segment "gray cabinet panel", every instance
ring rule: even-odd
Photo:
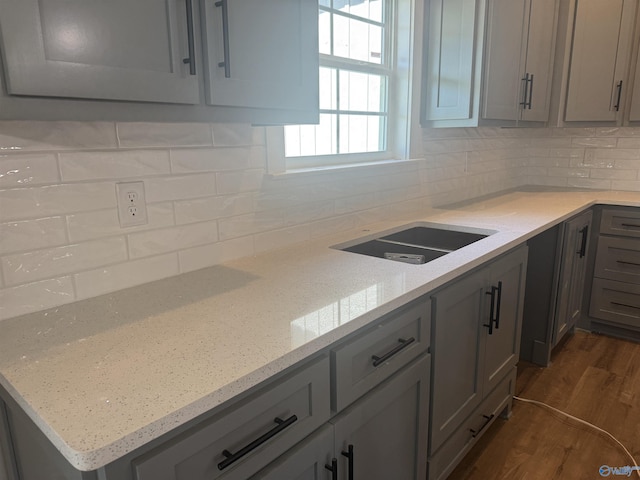
[[[515,393],[516,369],[512,367],[509,373],[487,397],[473,414],[468,417],[465,421],[447,440],[437,453],[429,459],[428,468],[428,480],[434,480],[445,479],[490,426],[502,411],[504,416],[509,416],[512,403],[512,397]]]
[[[598,277],[603,278],[637,284],[640,284],[640,243],[637,239],[631,238],[621,238],[601,236],[598,241],[598,247],[594,274]]]
[[[203,27],[207,78],[207,103],[214,105],[223,105],[315,111],[319,110],[318,75],[318,5],[316,0],[272,0],[266,1],[244,0],[225,0],[221,2],[207,1],[203,3],[204,15]]]
[[[640,209],[603,209],[600,227],[600,234],[636,237],[640,237]]]
[[[592,219],[592,213],[590,210],[564,224],[564,234],[558,291],[553,344],[556,345],[567,331],[574,327],[582,312],[582,306],[584,291],[585,279],[588,257],[589,235]]]
[[[79,0],[20,0],[0,3],[0,27],[8,93],[15,95],[85,98],[195,104],[200,102],[198,77],[190,74],[189,67],[182,60],[188,56],[186,0],[113,0],[109,2],[87,2]]]
[[[637,285],[597,278],[595,278],[593,284],[590,311],[591,315],[601,320],[636,328],[640,328],[640,285]]]
[[[338,479],[348,479],[348,459],[340,452],[348,452],[350,445],[353,449],[353,464],[354,480],[388,479],[421,480],[426,477],[426,466],[430,357],[427,355],[416,361],[399,373],[378,387],[330,422],[334,424],[336,457],[340,456]]]
[[[249,479],[252,480],[330,480],[330,474],[324,465],[331,465],[334,447],[333,429],[330,425],[325,425],[277,460]]]
[[[516,364],[519,358],[521,327],[524,299],[526,267],[527,261],[525,249],[496,261],[491,265],[491,286],[496,287],[501,284],[501,292],[495,291],[495,296],[501,298],[496,298],[495,315],[498,320],[494,324],[493,330],[490,334],[488,329],[484,329],[483,333],[486,337],[484,357],[485,357],[483,379],[485,392],[491,391],[512,369]]]
[[[480,403],[482,394],[482,380],[480,376],[483,369],[483,361],[481,339],[485,328],[480,321],[485,303],[486,272],[480,271],[452,284],[432,297],[433,307],[433,364],[432,382],[434,395],[432,400],[430,450],[434,452]]]
[[[286,451],[329,419],[329,360],[325,357],[311,365],[299,370],[242,404],[222,413],[206,424],[175,439],[171,442],[134,461],[134,469],[137,480],[180,480],[245,479]],[[227,458],[223,451],[236,453],[274,429],[277,424],[274,419],[288,420],[294,415],[298,418],[295,422],[249,452],[236,462],[221,470],[219,464]]]
[[[332,397],[332,409],[338,412],[370,390],[428,349],[430,344],[430,302],[422,300],[420,302],[394,313],[377,325],[361,335],[333,350],[331,355],[333,384]],[[373,356],[380,358],[395,350],[395,354],[389,356],[388,360],[375,366]]]

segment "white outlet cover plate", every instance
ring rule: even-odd
[[[143,225],[148,223],[144,186],[144,182],[122,182],[116,184],[116,193],[117,197],[119,221],[121,227],[127,227]]]

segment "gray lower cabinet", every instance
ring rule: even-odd
[[[432,397],[430,423],[429,462],[428,479],[445,478],[455,466],[461,457],[459,447],[470,448],[482,431],[495,418],[494,401],[487,402],[492,395],[514,372],[519,356],[520,340],[527,258],[527,249],[524,245],[454,282],[432,295],[432,332],[433,340]],[[467,428],[464,435],[465,443],[449,450],[442,449],[469,421],[472,427]],[[510,395],[500,396],[500,404],[509,399],[502,409],[510,405]],[[475,416],[485,420],[478,425]]]
[[[588,210],[564,223],[564,239],[559,273],[560,277],[558,291],[554,330],[552,344],[557,345],[564,335],[575,326],[582,313],[582,306],[584,294],[586,273],[588,259],[589,233],[592,222],[592,211]]]
[[[630,336],[636,339],[640,338],[640,240],[640,208],[602,208],[589,313],[592,318],[591,326],[593,330],[620,336]]]
[[[589,209],[560,224],[546,230],[528,241],[529,253],[520,356],[523,360],[543,366],[549,365],[552,350],[567,333],[573,329],[582,316],[587,274],[590,260],[590,240],[592,232],[593,211]]]

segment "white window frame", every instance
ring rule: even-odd
[[[411,159],[421,156],[422,131],[419,122],[420,90],[421,80],[422,30],[424,11],[423,1],[415,0],[388,0],[387,13],[392,25],[388,33],[387,50],[383,54],[389,56],[390,75],[388,85],[387,128],[386,151],[382,152],[328,155],[308,157],[285,157],[284,146],[284,127],[266,127],[267,173],[274,175],[341,168]]]

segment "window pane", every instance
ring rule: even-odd
[[[319,15],[319,53],[324,54],[331,55],[331,13],[320,10]]]
[[[333,8],[347,13],[378,22],[382,22],[383,0],[334,0],[334,6]],[[321,5],[325,4],[321,0]]]
[[[386,110],[386,77],[379,75],[340,70],[340,110],[383,112]]]
[[[303,125],[285,126],[285,157],[309,156],[322,155],[329,155],[337,153],[337,116],[334,114],[320,114],[320,125]]]
[[[385,119],[379,116],[367,115],[340,115],[339,148],[340,153],[353,153],[374,152],[384,150],[384,143],[381,134],[384,130],[380,127],[384,126]]]
[[[337,73],[336,69],[324,67],[320,67],[319,72],[319,92],[320,96],[319,103],[320,109],[324,109],[337,110],[337,88],[336,79]]]
[[[334,55],[341,57],[378,64],[382,64],[382,46],[383,32],[382,28],[360,21],[344,17],[340,15],[334,15]]]
[[[319,5],[321,6],[330,7],[331,0],[319,0]]]

